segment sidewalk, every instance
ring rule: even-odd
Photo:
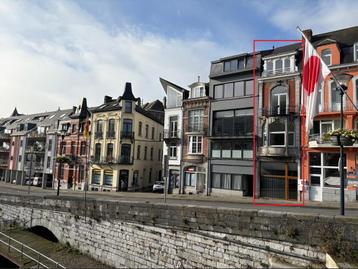
[[[253,201],[252,197],[219,196],[213,196],[181,194],[169,194],[167,197],[168,200],[188,201],[221,202],[235,204],[241,204],[252,205]],[[109,199],[118,197],[124,199],[140,199],[159,200],[164,199],[164,195],[162,194],[147,192],[105,192],[87,191],[87,198],[107,198]],[[0,192],[10,192],[16,194],[26,194],[28,190],[28,186],[23,186],[2,182],[0,182]],[[321,208],[328,209],[339,209],[341,203],[337,202],[326,202],[304,201],[304,207],[317,209]],[[302,202],[268,199],[256,199],[256,204],[274,204],[281,208],[285,206],[281,204],[287,204],[294,205]],[[44,189],[37,187],[31,186],[30,191],[31,195],[56,195],[56,189]],[[83,191],[65,190],[60,189],[60,195],[75,196],[81,196],[85,193]],[[345,202],[345,209],[358,210],[358,201],[356,202]],[[265,209],[266,206],[257,205],[257,209]]]

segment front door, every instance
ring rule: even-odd
[[[127,170],[120,170],[119,179],[119,191],[128,191],[128,185],[129,171]]]

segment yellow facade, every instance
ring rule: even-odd
[[[95,112],[92,113],[92,122],[91,145],[90,151],[91,159],[89,189],[103,191],[133,191],[150,189],[156,180],[160,180],[162,167],[162,145],[163,125],[145,114],[142,110],[137,111],[135,102],[132,100],[132,113],[128,113],[124,112],[124,102],[130,102],[123,100],[120,103],[121,109],[111,111]],[[110,119],[114,120],[114,126],[115,134],[113,138],[108,138],[109,123]],[[132,120],[132,127],[133,138],[129,133],[127,128],[124,132],[124,121]],[[96,126],[98,121],[102,121],[102,137],[96,136]],[[113,143],[113,151],[111,160],[108,157],[108,144]],[[128,154],[123,158],[124,146],[126,149],[126,153],[130,151],[130,157],[128,158]],[[100,144],[100,158],[96,151]],[[140,147],[140,153],[138,157],[138,146]],[[140,134],[140,124],[142,129]],[[145,148],[147,153],[145,154]]]

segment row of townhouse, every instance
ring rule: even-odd
[[[87,107],[87,99],[83,98],[82,104],[71,109],[27,115],[21,115],[15,110],[10,117],[0,119],[0,180],[23,185],[36,181],[45,188],[50,187],[66,189],[84,189],[86,185],[91,190],[116,191],[144,190],[151,187],[155,181],[161,179],[162,149],[162,142],[164,114],[163,103],[157,100],[143,105],[140,98],[135,98],[132,92],[131,83],[126,83],[123,94],[116,99],[105,95],[104,102],[100,106],[91,108]]]
[[[161,78],[160,80],[166,95],[163,154],[168,156],[164,171],[174,192],[183,193],[202,193],[208,195],[230,195],[263,197],[288,200],[301,200],[304,192],[305,199],[320,201],[339,201],[339,147],[321,139],[327,131],[339,128],[340,104],[340,93],[329,75],[321,86],[319,92],[318,114],[315,118],[313,128],[308,136],[302,127],[301,102],[302,56],[302,42],[291,44],[267,50],[230,56],[211,62],[210,79],[209,83],[195,82],[187,89]],[[344,98],[344,127],[348,129],[358,129],[357,112],[346,96],[358,107],[358,26],[331,32],[313,35],[311,30],[306,30],[305,34],[315,47],[320,56],[334,73],[347,73],[353,77],[348,84],[347,94]],[[347,200],[357,200],[358,176],[358,143],[344,149],[345,190]]]

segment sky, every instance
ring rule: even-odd
[[[80,104],[82,98],[87,97],[89,106],[99,106],[103,101],[104,94],[117,97],[122,94],[126,82],[132,82],[133,94],[147,102],[164,98],[164,92],[159,81],[159,76],[184,87],[195,81],[199,75],[202,81],[209,81],[210,62],[226,56],[252,51],[252,43],[254,39],[301,39],[296,27],[309,28],[316,34],[358,25],[356,13],[358,9],[358,1],[310,0],[289,1],[273,0],[260,1],[218,0],[60,0],[0,0],[0,117],[9,116],[16,105],[19,112],[26,114],[70,108]]]

